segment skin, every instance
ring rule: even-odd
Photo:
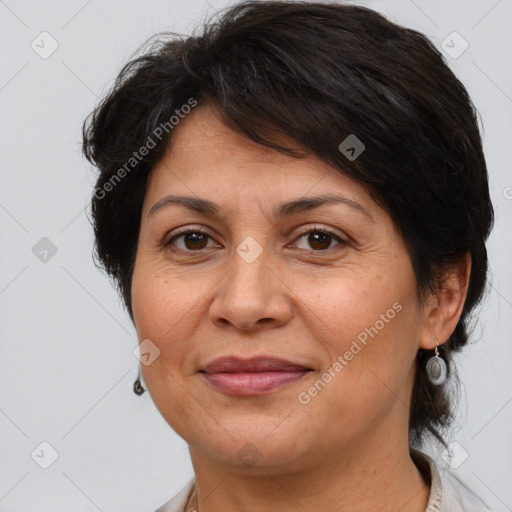
[[[388,213],[372,200],[364,187],[311,155],[299,160],[258,145],[225,127],[213,106],[208,104],[195,108],[175,129],[166,153],[151,173],[144,203],[132,287],[133,313],[139,340],[150,339],[161,352],[151,365],[142,366],[144,380],[156,406],[170,426],[188,443],[198,491],[189,505],[204,511],[364,511],[425,511],[430,487],[409,456],[408,420],[417,348],[431,349],[447,340],[457,323],[465,297],[470,266],[469,256],[447,276],[440,291],[421,306],[417,299],[415,278],[408,252]],[[225,355],[278,357],[307,365],[313,370],[300,380],[261,396],[229,396],[214,389],[198,371],[200,365]],[[299,403],[298,394],[308,390],[350,347],[353,340],[397,303],[402,307],[333,378],[308,404]],[[272,216],[273,209],[282,202],[321,194],[335,194],[359,203],[372,218],[345,204],[330,204],[279,219]],[[154,204],[169,194],[198,197],[214,201],[222,212],[221,219],[171,203],[150,214]],[[248,236],[261,245],[262,253],[250,264],[235,251]],[[182,236],[165,246],[181,226],[209,234],[198,243]],[[327,228],[336,235],[320,243],[310,236]],[[256,462],[250,466],[238,456],[249,449]]]

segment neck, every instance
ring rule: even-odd
[[[196,477],[196,491],[186,510],[194,509],[200,512],[269,512],[277,510],[285,510],[293,512],[334,510],[338,512],[361,512],[369,510],[378,510],[382,512],[425,512],[431,488],[410,457],[408,442],[396,443],[390,435],[389,441],[362,439],[358,442],[353,441],[339,453],[330,453],[316,464],[300,471],[287,469],[287,471],[264,468],[257,473],[242,473],[231,467],[219,467],[202,458],[191,449],[191,455]]]

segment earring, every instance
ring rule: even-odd
[[[134,383],[133,387],[133,391],[136,395],[140,396],[141,395],[146,391],[144,387],[142,386],[141,381],[142,375],[141,377],[141,372],[140,365],[138,371],[138,376]]]
[[[435,385],[442,385],[446,381],[447,375],[447,367],[445,361],[439,357],[438,346],[439,348],[439,343],[437,339],[436,340],[437,345],[435,348],[435,355],[429,359],[426,365],[427,374],[431,383]]]

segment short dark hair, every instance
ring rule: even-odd
[[[161,157],[172,134],[171,117],[179,114],[183,105],[214,103],[228,127],[256,142],[296,158],[312,153],[366,187],[375,201],[388,211],[408,248],[417,281],[418,298],[422,304],[428,293],[437,291],[443,274],[468,253],[473,261],[466,301],[457,327],[442,349],[451,373],[450,354],[467,344],[469,314],[482,297],[486,281],[487,257],[485,242],[493,225],[493,209],[489,194],[487,173],[475,109],[463,85],[450,70],[439,51],[424,35],[393,23],[369,8],[331,3],[315,3],[296,1],[247,1],[228,8],[217,20],[205,24],[200,34],[188,37],[165,33],[151,40],[142,53],[124,66],[112,88],[83,125],[84,154],[99,170],[92,205],[97,261],[114,280],[133,320],[130,291],[142,209],[149,172]],[[411,406],[409,431],[411,445],[420,445],[428,432],[445,445],[441,431],[449,426],[454,414],[448,389],[430,384],[424,367],[432,352],[419,348]],[[351,133],[364,143],[366,150],[351,162],[337,147]],[[134,153],[151,139],[155,147],[134,161]],[[282,144],[281,134],[294,143],[292,148]]]

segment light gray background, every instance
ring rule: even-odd
[[[229,3],[222,0],[85,1],[42,1],[0,0],[0,162],[1,176],[0,199],[1,244],[0,263],[0,401],[0,508],[3,512],[118,511],[151,511],[178,491],[192,475],[186,444],[166,425],[147,394],[139,398],[131,392],[138,362],[132,353],[138,341],[130,321],[108,280],[92,265],[92,231],[85,212],[95,176],[80,154],[81,124],[133,51],[154,32],[165,30],[189,32],[194,23]],[[512,0],[451,1],[393,0],[359,2],[383,12],[393,20],[426,33],[439,48],[448,35],[457,30],[470,46],[458,59],[446,58],[468,89],[481,115],[492,196],[498,219],[489,243],[492,284],[475,327],[474,344],[458,359],[466,394],[452,438],[469,456],[455,471],[498,511],[512,510],[512,381],[511,372],[512,286],[511,255],[512,243],[512,115]],[[60,47],[45,60],[30,47],[43,30],[49,32]],[[39,260],[31,250],[42,237],[48,237],[59,251],[45,263]],[[46,471],[30,457],[35,449],[39,463],[50,456],[48,448],[38,448],[43,440],[51,444],[60,456]],[[440,449],[429,449],[443,465]]]

